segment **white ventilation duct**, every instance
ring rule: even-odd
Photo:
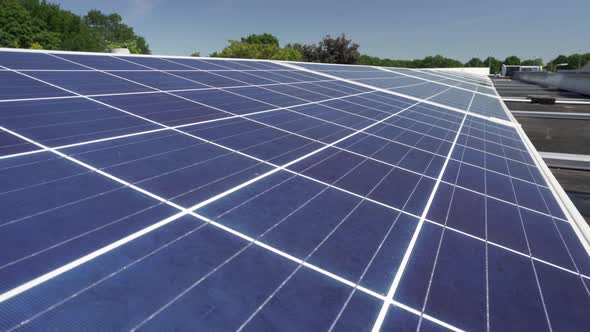
[[[128,48],[114,48],[110,50],[110,53],[119,54],[130,54],[130,52]]]

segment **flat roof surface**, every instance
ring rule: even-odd
[[[542,104],[535,104],[528,102],[505,101],[506,106],[512,111],[520,111],[543,112],[550,112],[573,113],[586,113],[590,114],[590,104],[585,105],[583,104],[562,104],[562,103],[550,105]],[[559,98],[559,100],[564,100],[563,98]],[[590,102],[590,98],[589,96],[588,102]],[[583,99],[575,99],[578,100],[585,100]],[[566,102],[568,99],[565,99]]]
[[[590,96],[583,95],[578,93],[540,86],[535,84],[520,81],[509,78],[499,77],[493,77],[492,80],[495,87],[499,94],[503,97],[520,97],[525,98],[531,95],[544,95],[562,98],[590,100]]]
[[[590,120],[528,117],[521,115],[514,115],[538,151],[590,155]],[[499,78],[495,77],[491,79],[499,94],[505,98],[526,98],[531,95],[545,95],[555,97],[562,102],[581,101],[590,101],[590,96],[556,89],[549,88],[508,78]],[[585,219],[590,223],[590,171],[551,168],[552,172]],[[527,102],[517,102],[505,101],[506,106],[512,111],[529,112],[590,114],[590,105],[561,103],[552,105],[538,104]]]
[[[590,114],[590,104],[570,104],[562,103],[550,105],[526,102],[506,101],[506,105],[512,112],[520,112],[514,115],[539,152],[554,152],[574,154],[590,154],[590,145],[586,143],[590,141],[590,120],[579,119],[551,118],[526,117],[521,112],[567,113]],[[493,77],[492,81],[501,97],[506,98],[526,99],[529,95],[555,97],[560,101],[566,102],[575,101],[586,101],[590,103],[590,96],[545,87],[508,78],[501,78]]]

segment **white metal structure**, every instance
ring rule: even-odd
[[[503,64],[502,67],[501,75],[505,77],[508,76],[512,76],[514,72],[538,72],[543,70],[543,66],[533,66],[511,65],[507,65]]]

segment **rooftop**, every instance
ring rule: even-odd
[[[498,92],[503,98],[505,103],[522,126],[529,138],[540,153],[547,152],[580,155],[590,155],[590,147],[587,143],[590,139],[590,96],[583,95],[578,93],[549,88],[508,78],[493,78],[493,82]],[[557,179],[585,218],[590,222],[590,171],[580,169],[566,168],[546,159],[548,165]],[[551,105],[534,103],[529,102],[529,96],[546,96],[556,98],[556,104]]]

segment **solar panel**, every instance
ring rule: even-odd
[[[488,79],[461,73],[420,70],[248,60],[90,54],[1,49],[0,60],[0,330],[352,330],[585,330],[588,323],[590,272],[586,226],[497,95]]]

